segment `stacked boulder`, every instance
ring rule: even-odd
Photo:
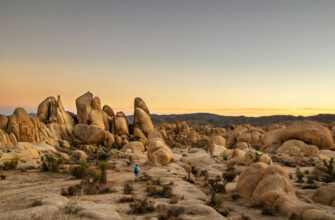
[[[37,116],[41,122],[45,123],[50,129],[55,139],[55,140],[59,140],[63,139],[68,141],[71,140],[72,134],[74,127],[75,122],[73,117],[72,117],[70,113],[66,112],[63,106],[59,95],[57,99],[57,100],[53,97],[49,97],[44,100],[38,107],[37,114]]]
[[[158,166],[166,165],[172,161],[174,157],[174,155],[171,149],[166,144],[163,139],[159,138],[156,137],[156,138],[147,139],[149,140],[146,142],[146,147],[147,151],[148,161],[152,163],[153,165]]]
[[[141,98],[137,97],[134,101],[134,113],[133,130],[134,138],[137,139],[142,142],[145,142],[150,132],[154,131],[154,127],[150,117],[150,113],[148,108],[145,103]]]
[[[113,111],[109,106],[104,106],[105,112],[101,108],[101,103],[99,97],[93,97],[93,95],[90,91],[81,96],[76,99],[77,114],[78,124],[74,128],[74,141],[83,144],[103,144],[111,148],[114,143],[114,136],[111,132],[114,127],[113,118]]]

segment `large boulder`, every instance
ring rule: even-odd
[[[278,148],[282,143],[282,138],[281,138],[284,128],[280,128],[276,129],[273,129],[265,133],[262,139],[263,143],[262,149],[265,151],[270,152],[271,152]]]
[[[79,142],[87,144],[102,144],[105,140],[105,131],[98,126],[92,125],[77,124],[74,129],[74,135],[79,141]]]
[[[152,138],[154,139],[149,139],[146,144],[147,153],[148,159],[153,165],[158,166],[165,165],[169,163],[173,160],[174,156],[173,152],[172,151],[165,143],[162,139],[156,138]]]
[[[53,135],[47,127],[36,117],[29,116],[24,109],[19,107],[14,111],[12,116],[10,116],[7,127],[7,134],[14,134],[18,142],[26,142],[35,143],[44,142],[48,144],[53,145],[54,142]]]
[[[99,98],[97,97],[93,97],[93,95],[91,92],[87,92],[81,96],[76,99],[77,116],[79,124],[94,125],[101,127],[103,129],[105,129],[105,125],[104,121],[103,112],[101,109],[101,103]]]
[[[7,116],[0,114],[0,129],[2,130],[6,130],[8,122],[8,120]]]
[[[154,131],[154,127],[150,117],[143,109],[137,108],[136,107],[134,114],[134,129],[138,128],[139,129],[146,135],[147,135],[152,131]]]
[[[270,156],[264,153],[258,151],[254,151],[250,150],[245,153],[245,164],[248,165],[258,162],[262,162],[267,164],[269,165],[273,165],[273,164],[272,160]]]
[[[62,139],[71,140],[75,122],[71,114],[65,111],[61,101],[60,96],[58,96],[57,100],[53,97],[49,97],[44,100],[38,107],[37,113],[37,117],[48,126],[48,127],[52,133],[55,139],[58,140]]]
[[[315,191],[312,197],[312,200],[315,202],[320,203],[324,205],[333,206],[334,208],[335,204],[335,183],[330,183],[329,185],[325,186],[322,187]]]
[[[134,115],[133,128],[141,130],[144,135],[147,136],[152,131],[154,131],[154,127],[150,117],[150,113],[148,108],[145,103],[142,99],[137,97],[134,102]]]
[[[149,110],[147,106],[143,100],[141,98],[137,97],[136,99],[135,97],[134,104],[134,109],[139,108],[145,111],[147,115],[148,114],[150,117],[150,113]]]
[[[115,120],[115,131],[117,135],[129,135],[128,122],[126,116],[123,112],[117,112]]]
[[[93,94],[90,92],[88,92],[84,94],[76,99],[77,116],[79,124],[92,124],[88,121],[90,121],[91,103],[92,105],[93,98]]]
[[[282,131],[282,132],[281,136],[284,141],[292,139],[295,139],[303,141],[308,144],[311,144],[316,146],[320,149],[335,149],[335,146],[333,138],[331,132],[328,128],[317,122],[313,121],[303,120],[305,121],[298,121],[294,122]]]
[[[284,153],[288,154],[292,156],[298,156],[303,157],[307,156],[316,157],[320,154],[319,153],[318,147],[304,143],[303,141],[297,140],[287,140],[282,146],[278,148],[276,152],[279,153]]]
[[[279,165],[269,166],[267,164],[259,162],[251,165],[244,170],[239,177],[236,187],[236,193],[243,198],[250,200],[255,205],[259,205],[268,210],[273,210],[274,212],[278,212],[289,217],[295,217],[299,219],[334,219],[334,213],[328,213],[323,209],[313,205],[300,201],[296,196],[294,187],[285,169]],[[311,218],[311,216],[317,216],[317,218]]]
[[[113,110],[110,106],[106,105],[104,105],[102,110],[105,112],[106,112],[106,114],[112,118],[116,117],[115,116],[115,114]]]

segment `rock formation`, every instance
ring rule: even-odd
[[[17,108],[13,113],[13,115],[9,117],[9,119],[6,131],[10,139],[14,135],[16,141],[21,142],[26,142],[35,143],[44,142],[53,145],[54,141],[54,137],[48,128],[42,123],[41,123],[37,117],[33,117],[28,115],[26,111],[22,108]]]
[[[172,151],[171,150],[165,143],[163,139],[157,138],[152,138],[154,139],[149,139],[146,144],[147,153],[148,159],[153,165],[158,166],[165,165],[169,163],[173,160],[174,156]]]
[[[317,219],[310,216],[318,216],[318,219],[334,219],[334,216],[329,214],[324,210],[316,206],[300,201],[296,196],[294,187],[287,173],[283,167],[277,165],[273,166],[268,166],[267,164],[259,162],[250,166],[242,172],[237,183],[236,190],[240,196],[249,200],[256,205],[261,205],[268,210],[273,210],[289,217],[295,216],[302,219]]]
[[[143,136],[148,136],[149,133],[154,130],[154,127],[150,117],[150,113],[148,108],[145,103],[141,98],[135,98],[134,105],[134,119],[133,124],[134,134],[135,136],[135,129],[137,130],[136,132],[136,136],[134,137],[138,138],[143,139],[142,136],[141,132],[145,135]]]
[[[289,140],[291,139],[295,139],[303,141],[308,144],[311,144],[316,146],[320,149],[335,149],[335,146],[333,138],[331,132],[328,128],[317,122],[313,121],[309,121],[305,120],[307,121],[297,121],[293,123],[289,126],[283,130],[281,136],[283,141]]]
[[[65,110],[63,106],[59,95],[57,99],[57,100],[53,97],[49,97],[47,98],[38,106],[37,115],[41,122],[45,123],[50,129],[53,135],[56,140],[64,139],[70,141],[74,127],[75,122],[72,116],[67,112]]]

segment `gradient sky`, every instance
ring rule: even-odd
[[[138,96],[143,98],[153,113],[175,113],[208,112],[226,115],[241,115],[254,116],[279,114],[312,115],[320,113],[335,113],[335,1],[295,0],[167,0],[108,0],[104,1],[68,0],[51,1],[47,0],[0,0],[0,113],[9,114],[19,105],[34,113],[39,103],[49,96],[61,95],[64,107],[75,112],[75,98],[89,90],[99,97],[103,104],[107,104],[117,110],[122,110],[129,114],[133,111],[133,99]]]

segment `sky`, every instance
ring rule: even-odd
[[[313,0],[173,0],[97,0],[93,1],[83,0],[0,0],[0,114],[10,114],[18,106],[24,107],[28,112],[36,112],[37,106],[47,97],[60,95],[64,106],[67,110],[75,112],[75,99],[89,90],[101,99],[102,104],[109,104],[116,112],[121,110],[130,115],[133,111],[133,99],[140,96],[147,104],[152,113],[162,114],[204,112],[226,115],[238,115],[253,116],[286,114],[299,115],[315,115],[321,113],[335,113],[335,1]]]

